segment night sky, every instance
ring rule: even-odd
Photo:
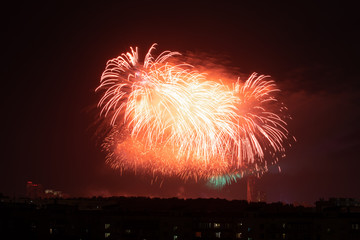
[[[358,152],[360,148],[359,105],[359,40],[357,36],[359,23],[355,6],[347,5],[340,1],[336,3],[314,3],[298,2],[276,3],[269,1],[265,4],[245,3],[237,5],[223,1],[171,1],[163,2],[143,1],[120,1],[116,4],[66,4],[54,1],[39,5],[30,1],[24,4],[17,3],[11,6],[3,6],[2,23],[2,155],[0,165],[0,192],[10,196],[21,196],[25,194],[25,185],[28,180],[43,184],[45,188],[61,190],[73,196],[113,195],[175,197],[215,197],[231,199],[246,199],[245,180],[218,190],[210,189],[202,182],[184,181],[174,178],[165,178],[161,187],[159,181],[151,185],[149,177],[127,173],[122,176],[118,171],[110,169],[105,163],[105,153],[101,152],[99,139],[96,135],[94,126],[99,112],[96,105],[101,95],[94,93],[107,60],[129,50],[130,46],[138,46],[142,58],[152,43],[158,43],[157,53],[168,50],[191,54],[205,54],[219,58],[219,63],[238,71],[231,74],[248,75],[254,72],[271,75],[282,91],[281,95],[293,119],[289,124],[289,130],[298,140],[287,152],[287,156],[279,162],[283,172],[271,171],[258,180],[259,188],[267,193],[267,201],[300,202],[312,203],[320,198],[337,197],[349,197],[360,198],[360,160]]]

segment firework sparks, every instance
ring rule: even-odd
[[[105,119],[110,119],[111,130],[102,147],[108,152],[107,163],[114,168],[166,175],[175,175],[184,178],[201,178],[217,180],[221,176],[240,176],[245,172],[256,172],[267,171],[268,164],[276,163],[285,150],[283,144],[288,137],[286,123],[277,112],[283,108],[273,95],[278,91],[274,82],[268,76],[253,74],[243,83],[238,80],[229,86],[215,79],[208,79],[206,74],[197,72],[188,64],[171,64],[171,59],[180,53],[167,51],[154,58],[151,53],[156,48],[154,44],[145,56],[144,62],[140,64],[137,49],[108,61],[99,86],[96,90],[104,92],[98,104]],[[231,181],[233,177],[228,177],[227,181]]]

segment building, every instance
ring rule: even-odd
[[[63,197],[63,193],[60,191],[56,191],[51,189],[47,189],[44,191],[45,197],[46,198],[61,198]]]
[[[360,214],[359,207],[354,207],[345,212],[334,208],[316,208],[296,207],[279,203],[267,204],[263,202],[229,201],[222,199],[162,199],[113,197],[111,198],[49,199],[39,199],[35,201],[0,201],[0,238],[5,239],[120,239],[160,240],[164,239],[173,240],[195,240],[208,239],[218,240],[223,239],[232,240],[243,239],[247,240],[266,239],[297,239],[311,239],[318,240],[325,239],[329,240],[334,239],[360,239]]]
[[[36,184],[31,181],[28,181],[26,185],[26,197],[30,199],[36,199],[55,198],[69,198],[69,195],[60,191],[55,190],[51,189],[44,189],[42,185],[43,184]]]
[[[45,195],[44,192],[43,186],[40,184],[36,184],[31,181],[28,181],[26,185],[26,196],[31,199],[44,198]]]

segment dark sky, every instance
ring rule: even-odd
[[[158,183],[150,185],[150,178],[129,173],[122,176],[104,164],[104,154],[100,150],[93,125],[98,113],[94,108],[100,96],[94,93],[107,60],[129,50],[129,46],[138,46],[143,55],[154,42],[159,44],[158,53],[164,50],[206,54],[219,57],[219,65],[225,60],[230,69],[238,69],[239,73],[248,74],[255,72],[271,75],[282,90],[282,95],[293,119],[289,124],[289,129],[298,140],[280,163],[283,172],[265,174],[258,182],[259,188],[266,192],[268,201],[301,202],[312,203],[321,197],[351,197],[360,198],[360,160],[358,152],[360,148],[359,105],[359,40],[357,36],[359,23],[355,7],[342,2],[308,3],[303,1],[282,3],[248,3],[236,4],[223,1],[169,1],[165,2],[143,1],[120,1],[116,4],[67,4],[57,1],[41,5],[30,2],[3,7],[2,24],[2,120],[3,153],[0,164],[0,191],[8,195],[24,195],[26,181],[31,180],[46,187],[64,191],[73,196],[110,195],[122,195],[200,197],[245,198],[245,180],[219,190],[208,189],[203,182],[183,182],[178,179],[165,179],[161,188]]]

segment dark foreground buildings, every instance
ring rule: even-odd
[[[139,239],[156,240],[167,239],[172,240],[189,239],[242,239],[246,240],[271,239],[360,239],[360,204],[353,199],[331,199],[327,201],[318,201],[315,208],[296,207],[279,203],[268,204],[264,203],[248,203],[244,201],[230,201],[218,199],[192,199],[188,200],[172,199],[128,198],[123,197],[80,199],[20,199],[14,200],[0,196],[0,239]]]

